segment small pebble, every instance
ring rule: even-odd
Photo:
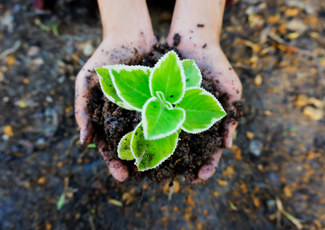
[[[3,102],[7,103],[8,101],[9,103],[9,97],[5,96],[4,98],[3,96]]]
[[[50,96],[46,96],[46,98],[45,98],[48,103],[52,103],[53,101],[53,100]]]
[[[65,78],[65,76],[63,74],[61,77],[56,80],[60,83],[60,84],[64,82]]]
[[[261,154],[263,147],[263,145],[261,141],[257,140],[251,140],[249,145],[249,149],[250,153],[254,154],[257,157],[259,157]]]
[[[93,51],[94,53],[94,48],[89,40],[85,45],[83,49],[83,52],[85,56],[89,56],[92,55]]]
[[[5,134],[4,135],[3,133],[2,138],[4,141],[8,141],[10,139],[9,135]]]
[[[43,138],[39,138],[36,142],[36,146],[39,146],[37,147],[44,145],[45,143],[45,139]]]
[[[38,55],[40,51],[40,48],[36,46],[32,46],[28,49],[27,54],[28,55],[26,56],[31,57]]]
[[[32,59],[31,65],[37,67],[38,67],[44,64],[44,60],[41,58],[37,58],[33,60]]]

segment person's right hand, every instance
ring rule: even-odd
[[[206,180],[213,175],[219,162],[222,152],[222,148],[230,148],[232,145],[232,136],[238,124],[238,119],[241,115],[240,101],[242,93],[242,85],[239,79],[222,50],[219,43],[220,39],[219,37],[222,26],[222,19],[226,0],[214,1],[216,0],[177,0],[175,6],[170,32],[166,40],[169,45],[173,45],[173,38],[176,33],[181,37],[180,43],[176,46],[184,58],[194,59],[200,69],[205,71],[205,77],[210,79],[215,89],[219,94],[222,103],[228,115],[222,121],[220,126],[219,133],[223,139],[221,148],[217,148],[212,156],[212,160],[210,164],[202,166],[198,173],[198,178],[191,183],[196,183],[199,179]]]
[[[128,169],[121,160],[112,160],[107,158],[107,145],[106,138],[96,134],[92,120],[92,109],[87,105],[91,99],[91,92],[94,87],[99,87],[99,80],[93,69],[105,65],[109,65],[118,64],[130,58],[149,52],[153,45],[157,42],[152,29],[149,15],[147,9],[146,4],[144,0],[139,1],[127,0],[116,1],[110,0],[98,0],[102,18],[104,39],[96,50],[77,75],[75,86],[75,115],[80,131],[80,141],[82,145],[86,146],[90,144],[96,135],[96,144],[98,149],[102,155],[113,177],[117,180],[122,182],[127,179],[129,174]],[[113,10],[114,8],[114,12],[109,12]]]

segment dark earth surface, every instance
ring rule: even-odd
[[[324,117],[325,19],[325,3],[321,0],[248,0],[234,1],[234,5],[226,11],[221,39],[223,49],[243,83],[244,118],[240,122],[232,150],[225,150],[216,173],[213,177],[193,187],[188,186],[183,177],[176,178],[171,189],[168,181],[160,184],[151,184],[148,180],[136,185],[128,181],[121,184],[112,178],[97,150],[81,147],[78,141],[78,132],[73,112],[75,76],[101,40],[101,27],[96,4],[84,1],[60,0],[52,14],[39,15],[34,11],[31,0],[0,1],[0,223],[0,229],[200,229],[325,229],[325,121]],[[159,6],[149,2],[154,29],[160,43],[164,43],[171,18],[172,4],[163,3]],[[59,199],[63,194],[65,198],[64,206],[57,208]]]

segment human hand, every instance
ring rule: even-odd
[[[197,0],[193,1],[179,0],[176,3],[171,28],[167,40],[168,45],[173,45],[173,40],[174,34],[178,33],[181,37],[180,42],[177,47],[182,55],[186,58],[194,59],[207,78],[211,79],[216,90],[220,93],[219,97],[228,115],[222,121],[219,134],[223,137],[222,148],[228,148],[232,147],[232,136],[238,124],[238,120],[241,115],[240,99],[242,94],[242,85],[237,75],[231,66],[228,60],[224,54],[219,44],[219,35],[221,28],[225,0],[222,5],[213,0],[208,0],[203,3]],[[211,164],[203,166],[199,171],[198,178],[205,180],[212,176],[215,171],[220,159],[223,149],[218,147],[213,155]],[[204,26],[197,26],[201,24]]]
[[[75,115],[80,131],[80,141],[82,145],[86,146],[90,144],[95,137],[98,150],[102,155],[113,177],[117,180],[122,182],[127,179],[129,174],[128,169],[121,160],[112,160],[107,157],[107,144],[105,136],[95,133],[94,125],[92,122],[92,109],[88,104],[93,96],[92,93],[94,88],[99,86],[99,80],[93,69],[104,65],[111,65],[118,64],[126,60],[148,52],[156,42],[156,38],[153,33],[149,15],[147,9],[145,0],[138,1],[128,0],[115,1],[113,0],[98,0],[103,24],[103,40],[99,46],[77,75],[75,86]],[[124,12],[122,17],[121,12]]]

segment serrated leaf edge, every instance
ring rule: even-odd
[[[143,111],[141,114],[143,124],[144,132],[144,136],[146,140],[155,140],[163,138],[169,136],[174,133],[177,132],[178,129],[182,127],[182,125],[184,122],[186,118],[186,113],[184,109],[180,108],[174,108],[170,109],[167,107],[165,107],[169,110],[180,109],[183,111],[183,118],[176,127],[176,128],[171,131],[168,132],[164,134],[160,134],[154,137],[149,139],[147,133],[146,133],[148,126],[148,122],[146,118],[145,113],[146,108],[151,101],[154,100],[159,100],[158,98],[154,97],[152,97],[145,103],[143,107]]]
[[[118,156],[120,159],[125,160],[127,159],[122,159],[121,155],[120,154],[120,150],[122,146],[122,142],[123,140],[128,134],[134,132],[132,131],[126,134],[120,139],[117,150]],[[133,133],[131,136],[131,140],[132,140]],[[132,149],[131,152],[132,154]],[[133,154],[132,155],[134,158]],[[130,142],[131,145],[131,141]],[[131,150],[131,147],[130,148]]]
[[[122,70],[128,70],[126,71],[135,70],[141,70],[145,72],[151,69],[150,67],[138,66],[140,65],[134,66],[130,66],[122,64],[118,64],[120,65],[115,65],[110,68],[109,70],[111,77],[111,79],[117,93],[117,94],[125,104],[126,106],[131,108],[132,109],[137,111],[140,112],[142,111],[142,108],[140,109],[136,107],[133,106],[126,101],[121,94],[121,93],[117,86],[116,85],[115,78],[112,72],[112,70],[119,72]],[[137,68],[132,68],[135,67]]]
[[[200,129],[195,129],[192,131],[190,131],[183,127],[183,126],[181,127],[185,132],[193,134],[197,134],[205,131],[209,129],[217,122],[224,118],[227,114],[223,107],[217,98],[214,97],[211,93],[204,89],[199,87],[189,87],[191,88],[187,88],[186,91],[188,90],[195,89],[200,89],[201,91],[202,92],[198,95],[208,95],[212,97],[215,102],[216,102],[223,112],[225,112],[225,115],[220,118],[212,118],[211,122],[206,128]]]
[[[151,71],[149,78],[149,88],[152,96],[154,96],[156,95],[153,95],[152,82],[152,78],[153,74],[157,68],[159,68],[164,60],[166,59],[169,53],[172,53],[176,55],[177,63],[177,64],[181,71],[181,75],[183,82],[183,92],[181,98],[172,104],[176,104],[180,102],[184,96],[186,88],[186,78],[183,66],[182,67],[182,63],[178,55],[174,50],[167,52],[164,56],[160,58],[156,64],[154,66]]]
[[[175,151],[177,147],[178,143],[178,139],[179,135],[177,131],[172,134],[175,134],[176,132],[175,145],[172,152],[168,155],[160,160],[156,165],[152,167],[148,167],[140,170],[140,169],[137,170],[141,171],[145,171],[158,167],[160,165],[172,155]],[[136,161],[135,164],[138,168],[138,165],[141,161],[144,156],[144,153],[143,153],[140,160],[139,160],[137,164],[136,165]]]
[[[192,86],[195,87],[200,87],[202,82],[203,77],[201,72],[195,61],[196,60],[190,59],[184,59],[180,62],[189,61],[193,61],[194,66],[196,69],[197,70],[198,70],[200,77],[199,83],[195,86]],[[187,89],[192,88],[192,87],[187,87],[189,88],[185,88]],[[185,69],[184,72],[185,74]],[[183,68],[183,65],[182,66]]]

